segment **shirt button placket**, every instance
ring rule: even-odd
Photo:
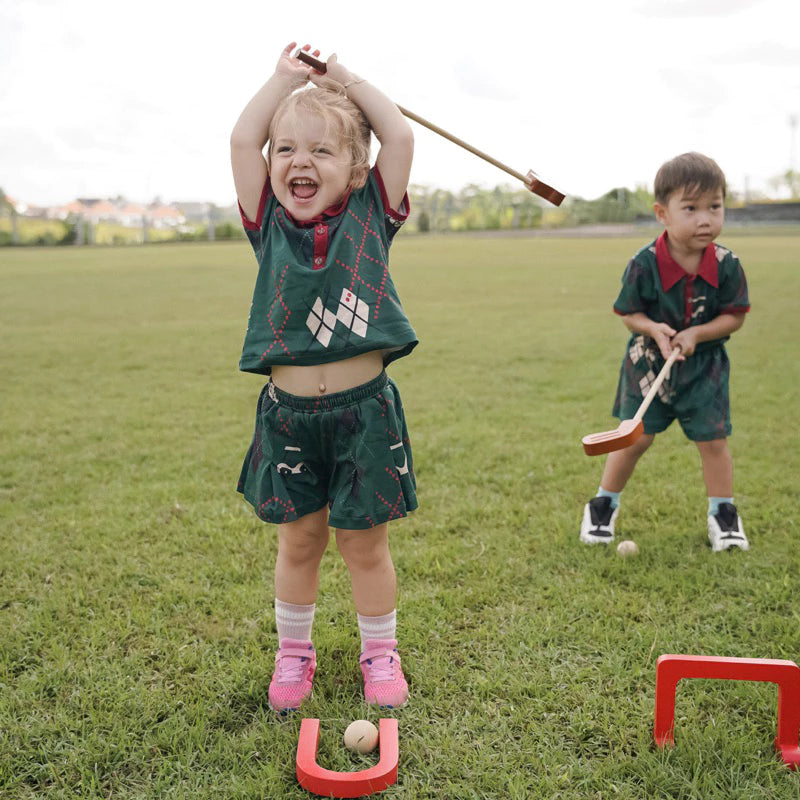
[[[686,281],[685,294],[684,326],[685,327],[690,327],[692,320],[692,302],[694,282],[694,276],[690,276]]]
[[[313,267],[315,270],[323,268],[326,261],[328,245],[328,226],[321,223],[315,226],[314,231],[314,246]]]

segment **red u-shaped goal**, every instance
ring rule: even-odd
[[[675,694],[678,681],[685,678],[695,678],[773,682],[778,685],[777,733],[774,743],[784,763],[794,770],[800,763],[800,667],[792,661],[784,660],[697,656],[667,654],[658,657],[656,667],[654,740],[659,747],[674,743]]]
[[[365,770],[350,772],[340,772],[326,769],[318,765],[316,760],[319,737],[320,720],[315,718],[304,718],[301,722],[296,759],[296,775],[300,786],[313,793],[324,797],[345,798],[354,798],[381,791],[397,781],[399,756],[398,721],[393,718],[382,718],[379,722],[379,750],[380,756],[378,764]]]

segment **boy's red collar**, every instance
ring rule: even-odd
[[[690,274],[675,261],[670,252],[667,243],[667,233],[665,230],[656,241],[656,259],[663,290],[667,291],[684,277]],[[697,274],[713,287],[718,287],[718,265],[714,243],[712,241],[704,251]]]

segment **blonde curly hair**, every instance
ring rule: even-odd
[[[290,95],[280,103],[272,119],[269,129],[269,146],[267,154],[267,162],[270,169],[274,135],[278,125],[285,117],[296,117],[300,110],[322,118],[326,122],[327,130],[334,129],[339,143],[351,155],[349,189],[358,189],[365,184],[370,167],[370,145],[371,129],[363,113],[346,95],[342,88],[332,82],[330,86],[308,88]]]

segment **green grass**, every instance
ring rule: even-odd
[[[422,343],[412,356],[393,365],[411,427],[421,506],[408,520],[392,524],[392,546],[399,578],[399,635],[413,702],[400,712],[400,779],[387,798],[475,798],[798,798],[800,776],[785,769],[773,751],[777,694],[773,684],[685,681],[678,688],[675,749],[652,747],[655,659],[666,652],[800,660],[797,452],[799,236],[723,236],[740,255],[749,276],[753,312],[731,342],[736,498],[751,540],[751,552],[711,555],[705,539],[705,496],[697,452],[676,427],[658,438],[625,492],[618,534],[637,539],[642,555],[628,560],[577,543],[581,506],[597,487],[602,461],[583,456],[580,436],[614,424],[609,414],[626,330],[610,311],[623,267],[642,240],[449,237],[400,237],[393,248],[393,275]],[[272,567],[276,549],[275,529],[259,522],[233,489],[251,432],[259,378],[236,371],[256,266],[246,244],[0,250],[0,365],[3,384],[0,434],[0,797],[7,798],[304,798],[293,774],[299,718],[278,722],[266,706],[273,656]],[[360,700],[357,635],[346,570],[334,548],[325,556],[315,631],[319,665],[314,697],[304,713],[322,719],[319,761],[334,770],[362,769],[375,758],[351,756],[338,743],[349,720],[380,717]]]

